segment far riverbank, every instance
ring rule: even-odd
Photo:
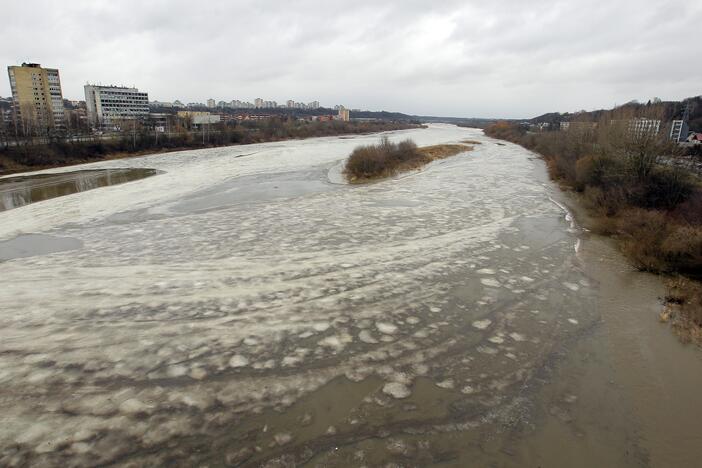
[[[252,122],[245,125],[227,126],[215,126],[204,133],[184,131],[166,135],[150,132],[132,134],[125,132],[117,135],[112,139],[99,138],[77,141],[59,140],[48,143],[32,143],[30,139],[23,141],[14,146],[0,148],[0,175],[12,174],[75,165],[85,163],[134,157],[194,149],[220,147],[330,136],[369,134],[408,129],[423,128],[421,124],[397,121],[385,121],[343,122],[337,121],[321,122],[283,121],[273,120],[262,122]]]

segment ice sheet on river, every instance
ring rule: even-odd
[[[434,125],[430,129],[393,133],[392,139],[413,137],[420,145],[474,139],[485,141],[473,152],[438,162],[417,175],[364,186],[338,186],[325,180],[328,170],[360,143],[368,144],[378,136],[321,139],[160,155],[108,163],[155,168],[166,172],[147,180],[81,193],[0,213],[0,241],[31,231],[81,240],[82,249],[3,262],[3,287],[0,291],[0,465],[27,464],[99,464],[131,460],[147,464],[260,463],[282,456],[297,463],[316,457],[331,457],[337,445],[351,449],[364,440],[377,440],[380,452],[402,458],[402,449],[388,449],[388,436],[425,434],[414,450],[430,462],[439,456],[430,445],[432,434],[467,430],[502,418],[507,420],[524,409],[523,385],[527,385],[561,339],[591,322],[588,284],[572,265],[574,236],[544,184],[534,178],[534,164],[526,151],[511,145],[499,147],[476,131]],[[248,182],[265,181],[270,191],[283,187],[281,196],[237,197],[236,180],[245,177]],[[310,190],[300,190],[300,176],[310,179]],[[295,190],[284,191],[284,180],[295,180]]]

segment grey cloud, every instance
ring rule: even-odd
[[[428,2],[424,0],[358,1],[204,0],[197,2],[179,0],[125,1],[81,0],[66,2],[32,0],[3,4],[4,27],[0,32],[0,57],[5,65],[31,60],[61,69],[65,97],[80,98],[85,81],[133,84],[149,92],[152,99],[202,101],[210,97],[225,100],[254,98],[320,100],[325,104],[440,115],[525,117],[549,111],[604,107],[636,98],[679,98],[702,93],[702,64],[696,58],[702,4],[688,1],[613,1],[517,0]],[[0,79],[0,95],[9,95],[9,82]]]

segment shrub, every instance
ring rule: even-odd
[[[622,250],[632,261],[636,267],[644,271],[659,272],[665,272],[670,271],[670,266],[662,252],[661,246],[669,234],[668,222],[662,212],[635,208],[620,213],[618,230],[622,241]]]
[[[387,137],[383,137],[381,141],[378,145],[373,145],[363,146],[356,148],[348,159],[345,168],[345,173],[352,179],[366,179],[380,177],[390,175],[396,172],[401,166],[413,163],[418,163],[424,159],[424,155],[419,151],[415,143],[410,140],[406,140],[399,143],[392,143]]]
[[[686,200],[692,193],[694,189],[694,184],[689,175],[679,168],[675,168],[660,166],[653,168],[645,179],[640,182],[641,188],[639,198],[632,200],[632,203],[640,207],[653,208],[657,208],[669,210]]]
[[[601,155],[595,156],[586,156],[576,161],[575,169],[576,177],[576,187],[580,190],[584,190],[587,186],[606,188],[617,185],[622,182],[625,174],[624,166],[612,157]]]
[[[702,265],[702,228],[689,226],[684,226],[673,224],[669,234],[663,241],[661,245],[661,254],[666,260],[669,265],[674,266],[676,271],[698,273],[699,265]]]

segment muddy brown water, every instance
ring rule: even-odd
[[[57,197],[63,196],[107,186],[120,184],[156,175],[158,171],[152,169],[134,168],[121,168],[119,169],[109,169],[87,170],[19,176],[0,178],[0,211],[7,210]]]
[[[457,142],[468,138],[483,141],[473,152],[440,161],[418,173],[365,186],[345,186],[327,176],[356,145],[372,143],[376,137],[330,138],[262,145],[251,148],[218,149],[151,156],[128,162],[164,171],[164,175],[77,197],[62,197],[0,213],[0,251],[10,252],[1,266],[4,281],[0,296],[0,466],[336,466],[659,467],[698,466],[702,456],[701,418],[702,356],[698,348],[681,344],[657,318],[663,289],[659,278],[632,270],[609,240],[593,236],[578,226],[564,207],[573,203],[547,180],[542,162],[520,147],[495,142],[475,130],[433,124],[429,129],[394,133],[391,138],[413,138],[421,145]]]

